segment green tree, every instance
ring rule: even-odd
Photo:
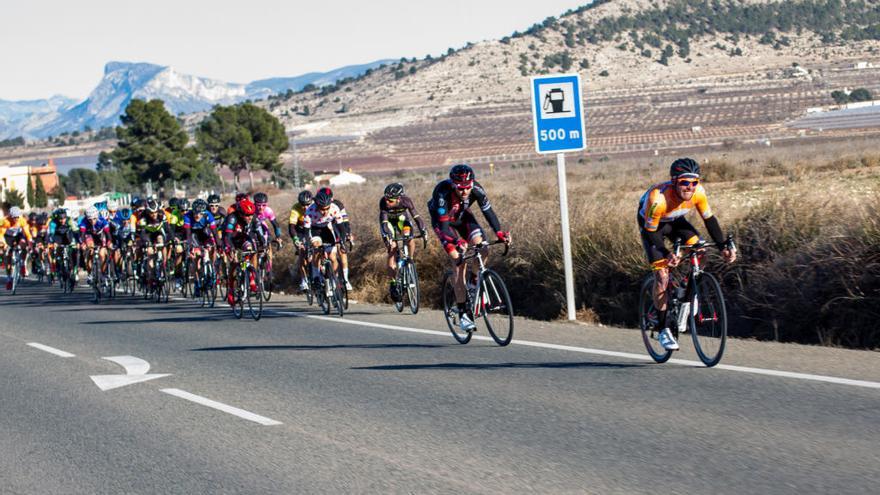
[[[283,125],[272,115],[265,110],[254,105],[245,103],[240,105],[215,107],[210,116],[203,121],[196,131],[196,137],[200,151],[213,163],[228,166],[233,173],[236,189],[240,186],[239,176],[242,171],[248,171],[250,187],[254,186],[253,171],[263,169],[275,173],[280,167],[279,154],[288,148],[288,141]]]
[[[26,188],[26,192],[27,204],[32,207],[34,206],[35,202],[34,193],[33,178],[30,173],[28,173],[27,180]]]
[[[870,101],[874,98],[870,91],[865,88],[859,88],[852,91],[849,96],[849,101],[853,102]]]
[[[67,179],[63,181],[64,188],[71,193],[79,197],[95,194],[101,192],[99,178],[97,172],[89,169],[77,168],[70,171],[67,176]]]
[[[60,183],[59,185],[55,187],[51,193],[52,198],[54,198],[58,207],[63,206],[66,199],[66,193],[64,189]]]
[[[99,166],[102,172],[109,169],[122,175],[107,178],[113,181],[115,188],[120,189],[125,185],[137,186],[151,180],[161,186],[168,180],[190,181],[194,176],[202,177],[206,172],[206,166],[198,157],[196,150],[187,151],[188,137],[177,119],[166,110],[162,101],[157,99],[148,101],[133,99],[120,119],[123,124],[115,129],[119,145],[112,152],[99,157]]]
[[[44,208],[48,206],[48,197],[43,182],[39,177],[35,177],[35,184],[34,199],[33,206],[40,208]]]
[[[9,207],[13,206],[17,206],[21,208],[25,208],[25,199],[21,192],[15,189],[7,191],[5,198],[5,202]]]

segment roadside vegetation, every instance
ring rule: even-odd
[[[725,230],[734,234],[741,255],[737,264],[724,266],[714,249],[709,254],[710,266],[720,274],[728,300],[732,335],[770,340],[865,348],[880,348],[880,330],[876,325],[880,304],[880,150],[868,141],[776,150],[734,151],[725,154],[697,156],[704,164],[705,180],[711,203]],[[657,157],[644,161],[604,159],[570,161],[569,190],[578,313],[580,321],[635,327],[637,289],[648,272],[634,220],[638,199],[651,183],[664,181],[672,157]],[[491,260],[509,284],[518,314],[540,319],[557,319],[565,309],[555,161],[499,165],[494,176],[481,169],[477,177],[486,187],[505,228],[513,232],[514,246],[509,257]],[[376,225],[377,205],[386,181],[401,180],[423,216],[427,215],[425,204],[441,172],[430,175],[404,174],[362,186],[336,189],[352,217],[356,246],[351,259],[355,298],[369,302],[388,302],[383,248]],[[427,253],[420,250],[417,257],[425,304],[437,306],[438,283],[448,264],[432,232]],[[285,218],[296,192],[272,194],[273,207]],[[288,266],[292,258],[287,248],[278,266]],[[290,287],[290,274],[282,273],[279,281]],[[690,218],[701,229],[699,218]]]

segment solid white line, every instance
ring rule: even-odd
[[[732,365],[718,364],[714,369],[745,373],[830,383],[876,389],[880,389],[880,382],[850,379],[821,375]],[[654,361],[647,355],[548,343],[523,340],[513,340],[511,344],[533,347],[613,357],[643,361]],[[348,324],[415,333],[442,336],[449,336],[449,332],[445,332],[361,321],[334,317],[304,314],[296,312],[285,311],[277,313],[323,320],[338,323]],[[704,367],[703,362],[683,359],[669,359],[669,363],[692,367]],[[473,339],[488,341],[494,341],[491,337],[486,336],[474,335]]]
[[[258,415],[242,409],[231,406],[175,388],[170,388],[166,389],[161,389],[162,392],[224,412],[266,426],[281,425],[281,422],[262,416]]]
[[[75,355],[71,353],[48,346],[38,343],[33,342],[31,343],[27,343],[27,345],[40,350],[65,358],[75,357]]]

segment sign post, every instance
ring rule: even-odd
[[[585,150],[585,130],[582,103],[580,78],[579,74],[534,76],[531,81],[533,124],[536,151],[541,154],[556,153],[563,246],[563,256],[566,287],[566,296],[567,316],[569,320],[576,320],[576,311],[568,209],[565,158],[565,152]]]

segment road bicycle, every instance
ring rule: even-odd
[[[115,297],[115,285],[114,276],[112,272],[114,264],[111,259],[107,259],[103,268],[100,258],[100,254],[101,246],[95,245],[92,250],[91,282],[94,295],[93,302],[98,303],[103,299],[111,299]],[[108,253],[107,257],[111,257]]]
[[[727,335],[727,318],[724,297],[719,283],[715,276],[705,271],[703,260],[708,243],[702,240],[691,246],[681,246],[681,240],[675,240],[673,251],[677,256],[684,254],[683,262],[675,269],[670,269],[667,291],[667,325],[677,340],[680,333],[690,332],[695,349],[701,361],[708,367],[718,365],[725,350]],[[659,344],[658,336],[662,330],[659,326],[659,311],[654,307],[653,294],[654,275],[648,275],[642,283],[639,300],[640,326],[644,344],[650,356],[659,364],[669,360],[674,351],[665,349]],[[735,249],[732,238],[728,237],[728,245]]]
[[[421,238],[425,240],[425,235],[423,231],[420,235],[416,236],[407,235],[401,236],[396,236],[390,240],[396,243],[395,259],[397,267],[397,272],[396,285],[398,292],[398,298],[394,302],[395,309],[401,313],[407,304],[412,314],[417,314],[419,309],[419,299],[420,295],[418,274],[415,260],[411,258],[408,245],[409,240]]]
[[[154,252],[148,257],[152,262],[152,280],[146,279],[147,289],[144,293],[145,299],[154,298],[157,303],[168,303],[170,296],[170,287],[164,251],[164,244],[153,244]],[[144,271],[149,270],[149,265],[145,263]]]
[[[64,293],[69,293],[74,290],[76,283],[76,274],[77,268],[72,259],[72,253],[75,249],[75,245],[71,244],[65,244],[56,246],[55,256],[57,277],[60,287]]]
[[[263,289],[262,294],[264,301],[268,302],[271,298],[273,289],[273,280],[274,278],[273,267],[270,254],[271,247],[259,250],[258,261],[258,265],[261,279],[263,282]],[[271,246],[277,245],[277,242],[273,240]]]
[[[235,275],[234,298],[234,302],[232,306],[233,313],[236,318],[241,319],[244,313],[244,305],[247,304],[248,310],[252,318],[256,321],[262,317],[263,299],[261,294],[262,284],[259,271],[251,262],[251,257],[258,252],[254,250],[246,250],[239,253],[241,258],[237,265]],[[256,291],[252,290],[250,281],[253,280]]]
[[[11,254],[10,265],[12,270],[11,275],[11,280],[12,284],[11,291],[12,295],[15,295],[22,277],[22,271],[25,263],[23,251],[20,245],[17,244],[11,248]]]
[[[316,281],[312,281],[312,290],[314,290],[317,302],[326,316],[333,311],[342,317],[346,308],[347,290],[343,296],[345,289],[344,285],[340,283],[338,274],[333,268],[329,256],[325,255],[320,265],[320,275]]]
[[[197,280],[199,292],[200,304],[203,307],[214,307],[217,296],[217,281],[214,269],[214,264],[211,259],[211,253],[214,247],[209,247],[203,246],[200,250],[201,261],[199,270],[197,270]]]
[[[458,262],[470,264],[475,259],[479,269],[473,284],[468,284],[466,294],[466,313],[475,324],[478,317],[482,317],[491,336],[499,346],[506,346],[511,342],[514,331],[514,311],[507,288],[501,276],[493,270],[486,268],[481,251],[493,245],[504,244],[503,256],[508,253],[509,245],[501,241],[485,242],[468,248],[469,253],[463,253]],[[457,307],[453,283],[453,271],[446,271],[442,284],[442,292],[444,315],[448,326],[454,338],[461,344],[467,344],[471,339],[474,330],[465,331],[460,328],[460,315]],[[472,275],[470,265],[465,274]]]

